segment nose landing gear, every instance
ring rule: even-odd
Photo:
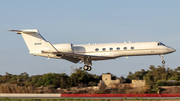
[[[162,55],[160,55],[161,59],[163,60],[162,63],[163,64],[165,64],[164,56]]]

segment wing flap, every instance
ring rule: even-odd
[[[69,61],[74,63],[78,63],[81,59],[72,57],[73,56],[62,56],[61,58]]]

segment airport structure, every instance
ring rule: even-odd
[[[141,88],[145,86],[146,85],[145,80],[132,80],[132,83],[124,83],[119,79],[118,78],[114,80],[112,80],[112,74],[102,74],[102,80],[100,80],[99,85],[99,86],[104,84],[105,85],[110,88],[113,88],[114,85],[121,85],[121,88],[123,84],[124,86],[127,85],[131,87],[132,88]]]

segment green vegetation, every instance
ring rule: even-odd
[[[19,75],[14,75],[7,73],[4,76],[0,75],[0,93],[57,93],[56,89],[58,88],[65,89],[72,87],[79,87],[96,86],[98,83],[100,78],[101,77],[93,74],[91,74],[85,71],[80,67],[79,69],[74,69],[74,73],[73,73],[69,76],[64,73],[60,74],[52,73],[45,74],[43,75],[39,75],[29,76],[26,72],[22,73]],[[42,88],[46,88],[42,90],[41,90]]]
[[[94,75],[90,74],[87,72],[83,70],[82,71],[80,67],[79,69],[75,69],[75,73],[73,73],[69,76],[64,73],[61,74],[51,73],[46,74],[42,75],[29,76],[26,72],[19,75],[14,75],[7,73],[3,76],[0,76],[0,81],[1,85],[3,83],[16,84],[20,86],[29,86],[38,87],[42,86],[46,87],[47,86],[51,86],[55,88],[59,88],[58,87],[62,88],[66,88],[78,86],[81,84],[83,85],[81,86],[92,86],[97,85],[97,84],[99,81],[99,76]]]
[[[158,66],[157,68],[151,65],[149,68],[150,69],[146,71],[143,69],[140,71],[138,71],[133,74],[130,71],[129,74],[127,77],[127,81],[130,81],[134,79],[141,80],[146,80],[146,84],[150,87],[151,91],[150,89],[147,93],[153,93],[151,92],[156,91],[159,89],[156,87],[161,86],[180,86],[180,67],[178,67],[175,69],[174,70],[169,68],[165,68],[164,66]]]
[[[7,73],[5,74],[7,75],[0,75],[0,93],[60,93],[56,90],[58,89],[56,88],[65,89],[68,91],[70,91],[71,86],[72,87],[79,87],[77,88],[88,87],[97,86],[99,82],[100,79],[101,81],[101,76],[95,75],[96,74],[91,74],[85,71],[80,67],[81,68],[75,69],[74,69],[72,74],[70,76],[64,73],[59,74],[55,73],[49,73],[42,75],[37,75],[29,76],[26,72],[22,73],[19,75],[15,75]],[[146,70],[142,69],[141,71],[137,71],[133,74],[134,73],[129,72],[129,74],[126,78],[122,76],[117,79],[120,79],[122,82],[127,83],[131,83],[132,80],[146,80],[147,88],[147,89],[140,93],[157,93],[158,89],[158,86],[180,86],[180,66],[175,69],[166,68],[163,66],[154,67],[156,66],[150,66],[148,70]],[[133,91],[130,86],[125,86],[125,88],[118,89],[114,88],[110,89],[104,89],[107,87],[103,85],[99,88],[99,91],[94,92],[89,90],[88,92],[86,91],[80,91],[75,93],[99,93],[97,94],[111,93],[115,94],[116,93],[136,93],[136,91]],[[117,77],[113,75],[112,74],[112,79],[116,79]],[[119,87],[118,84],[117,87]],[[61,93],[63,93],[63,92],[59,92]],[[71,93],[73,93],[72,92],[68,92]]]

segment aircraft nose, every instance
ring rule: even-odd
[[[170,52],[175,52],[176,50],[172,48],[171,48],[166,49]]]

